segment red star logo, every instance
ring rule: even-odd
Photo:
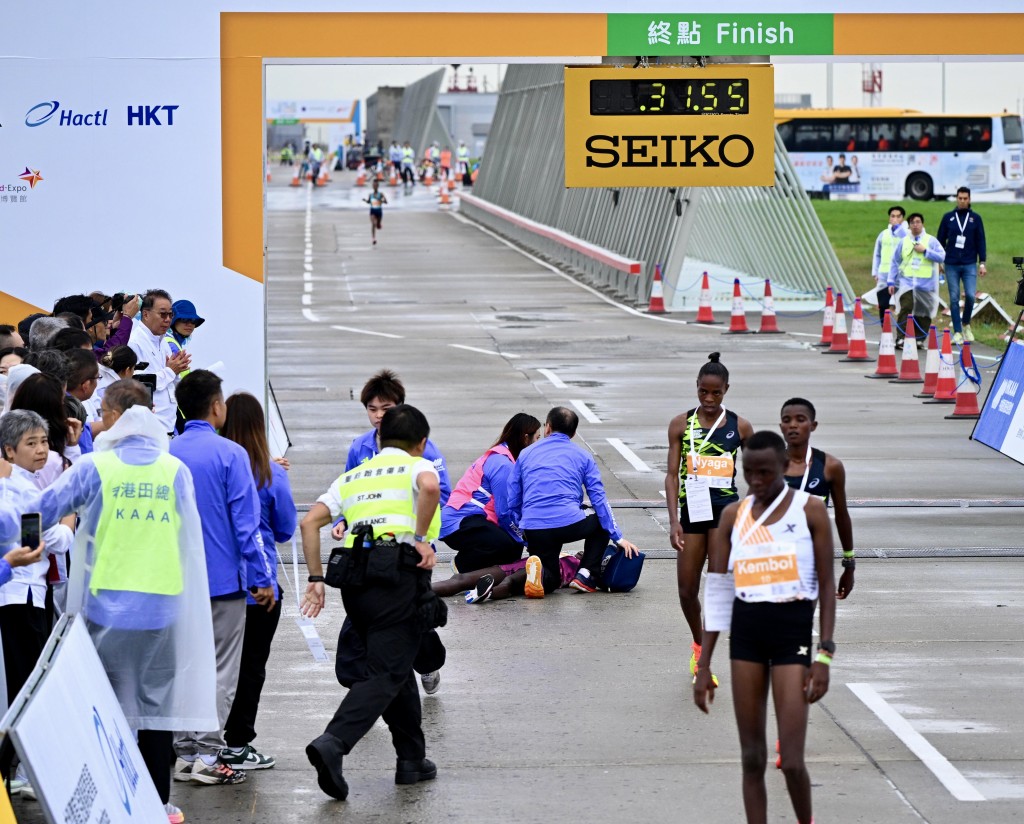
[[[45,180],[41,176],[39,170],[30,170],[27,166],[25,170],[19,177],[21,179],[30,184],[30,188],[34,188],[37,183]]]

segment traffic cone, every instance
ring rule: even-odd
[[[292,180],[289,184],[290,187],[300,187],[300,177],[299,168],[297,165],[294,169]]]
[[[451,202],[451,198],[448,191],[442,188],[440,195],[439,201],[439,205],[441,209],[450,209]]]
[[[656,264],[654,278],[652,284],[648,310],[647,313],[652,314],[662,314],[666,313],[664,302],[662,277],[660,264]]]
[[[702,285],[700,293],[698,311],[695,322],[700,323],[714,324],[719,322],[714,319],[712,308],[712,300],[708,272],[704,271],[703,276]]]
[[[926,403],[949,404],[956,402],[957,387],[955,366],[953,359],[950,330],[948,328],[943,331],[942,345],[939,359],[937,381],[934,396],[922,402]]]
[[[854,310],[850,334],[848,354],[840,362],[861,362],[873,360],[867,352],[861,297],[855,298]]]
[[[327,185],[330,180],[327,169],[329,164],[325,163],[321,165],[321,167],[317,182],[321,186]]]
[[[842,294],[838,293],[836,297],[834,313],[834,324],[832,332],[831,344],[830,348],[824,351],[823,354],[846,354],[849,349],[849,342],[846,323],[845,312],[843,306]]]
[[[917,346],[915,337],[905,338],[903,344],[903,349],[899,375],[896,379],[890,381],[890,383],[922,383],[923,379],[920,371]],[[935,336],[934,327],[932,327],[929,334],[929,355],[935,348]],[[937,359],[936,361],[934,377],[937,377]],[[928,398],[934,391],[934,386],[932,386]],[[891,313],[887,309],[887,315]]]
[[[740,282],[737,277],[734,281],[734,290],[731,314],[730,327],[727,331],[721,334],[746,334],[750,331],[747,326],[745,315],[744,304],[740,286]]]
[[[425,170],[424,175],[423,181],[423,185],[428,187],[434,184],[434,180],[433,171],[432,167],[428,165]]]
[[[827,287],[826,296],[826,300],[823,317],[823,323],[821,339],[813,346],[822,347],[829,347],[832,343],[835,315],[833,295],[833,291],[832,287]]]
[[[758,334],[780,334],[783,332],[778,327],[770,281],[766,279],[760,326]]]
[[[896,365],[895,348],[892,327],[891,311],[887,309],[884,313],[882,330],[880,338],[878,359],[875,373],[864,377],[875,379],[891,378],[899,374]],[[914,362],[916,367],[916,357]]]
[[[365,166],[364,164],[360,164],[357,171],[357,178],[355,184],[356,187],[365,187],[366,185],[367,178]]]
[[[266,165],[266,183],[270,183],[272,179],[271,165],[268,162]]]
[[[978,403],[978,397],[981,387],[968,378],[966,370],[972,370],[980,377],[976,363],[973,358],[970,342],[964,341],[961,353],[961,369],[962,379],[957,387],[955,408],[950,415],[945,416],[946,419],[956,419],[960,418],[975,419],[980,418],[980,411]]]
[[[456,183],[454,174],[449,170],[446,175],[446,185],[449,192],[453,192],[456,188]]]
[[[388,180],[388,185],[391,187],[397,187],[398,183],[397,175],[392,167]]]
[[[914,395],[915,398],[930,398],[934,396],[938,378],[939,360],[936,328],[933,324],[929,329],[928,346],[925,361],[924,384],[922,392]],[[912,344],[916,347],[916,341]]]

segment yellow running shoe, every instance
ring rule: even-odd
[[[538,556],[532,555],[527,559],[526,566],[527,578],[524,589],[525,597],[539,599],[545,597],[545,593],[542,580],[543,576],[543,565],[541,560]]]
[[[694,678],[694,682],[695,684],[696,676],[697,664],[701,655],[702,649],[700,644],[693,642],[691,645],[691,656],[689,664],[690,673]],[[712,681],[716,687],[719,686],[719,679],[713,674],[711,675]]]

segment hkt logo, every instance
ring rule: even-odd
[[[140,105],[140,106],[127,106],[127,119],[128,125],[148,126],[152,125],[159,126],[165,125],[170,126],[174,125],[173,119],[174,113],[179,107],[178,105]],[[164,115],[167,123],[161,122],[161,111]]]
[[[53,100],[40,103],[30,108],[26,114],[25,122],[28,127],[38,127],[48,122],[59,112],[59,126],[107,126],[108,110],[104,109],[88,114],[77,113],[70,109],[61,109],[59,101]]]
[[[29,184],[30,188],[34,188],[36,184],[44,180],[40,174],[40,170],[32,170],[28,167],[26,167],[24,172],[18,178]]]

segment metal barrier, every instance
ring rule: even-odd
[[[780,141],[775,137],[775,188],[669,188],[565,189],[564,182],[564,127],[563,68],[557,65],[511,65],[507,69],[474,196],[519,216],[642,264],[642,273],[635,278],[596,258],[582,256],[555,240],[512,228],[508,221],[468,200],[459,208],[467,216],[548,259],[579,273],[586,280],[629,304],[647,305],[655,264],[663,264],[666,307],[689,305],[689,292],[680,289],[679,278],[686,257],[728,266],[795,292],[821,295],[827,285],[849,294],[852,290]]]

